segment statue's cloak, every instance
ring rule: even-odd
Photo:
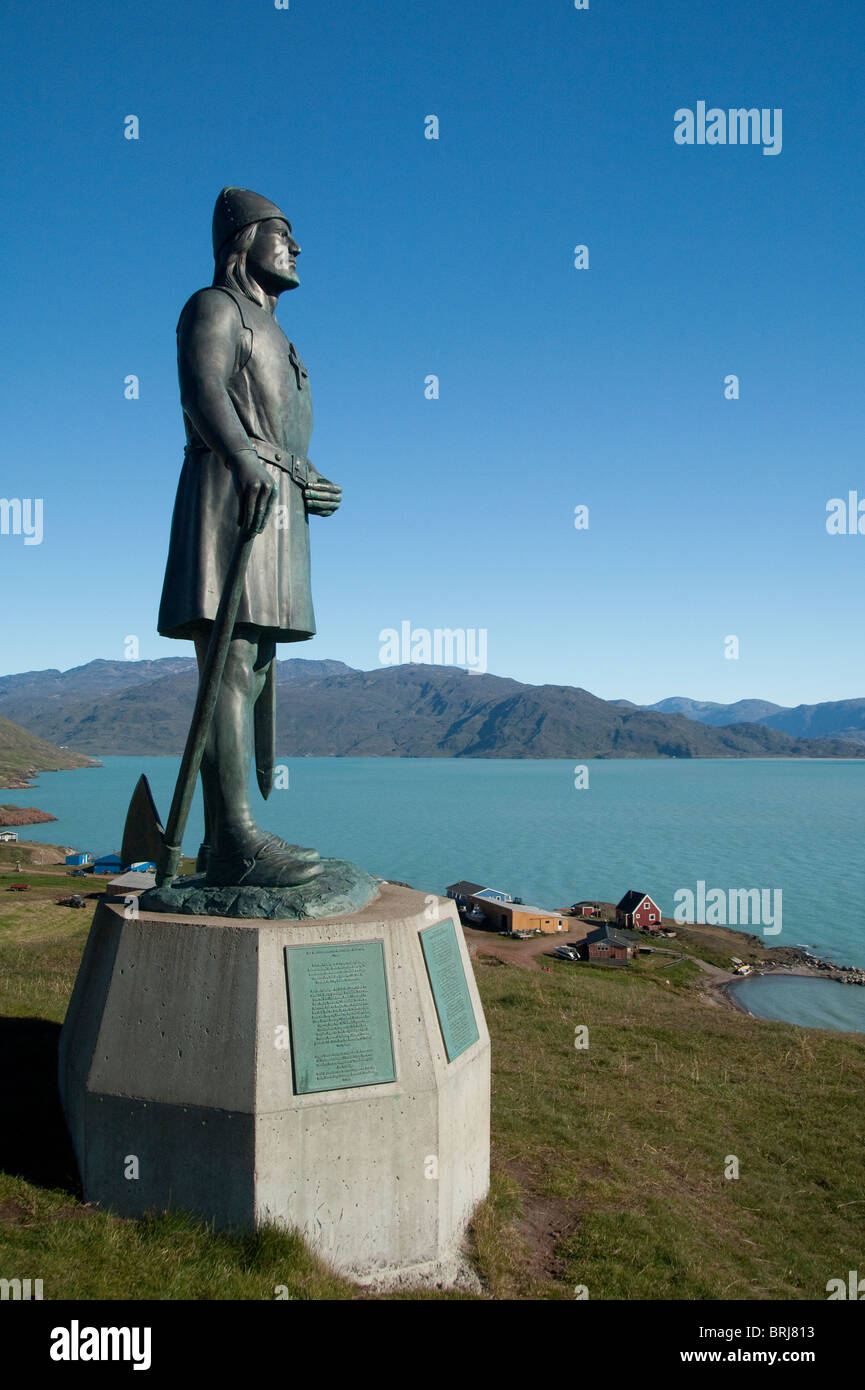
[[[225,387],[240,423],[280,490],[264,530],[254,540],[236,621],[264,629],[278,641],[304,641],[316,633],[310,582],[309,524],[301,483],[313,422],[307,371],[273,315],[236,290],[214,287],[197,292],[183,309],[178,326],[179,364],[182,396],[185,378],[196,375],[199,365],[181,360],[181,326],[202,309],[205,296],[229,295],[235,304],[235,369]],[[238,528],[238,496],[231,473],[220,457],[209,448],[184,410],[188,446],[176,496],[158,626],[161,636],[190,639],[198,622],[215,618]]]

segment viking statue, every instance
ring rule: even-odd
[[[214,278],[212,287],[197,291],[184,306],[177,328],[179,384],[187,442],[174,510],[158,627],[163,636],[193,640],[201,673],[239,530],[253,536],[228,652],[201,764],[205,811],[205,837],[198,863],[212,885],[295,886],[321,872],[318,851],[287,843],[257,826],[249,801],[250,754],[254,745],[258,785],[266,797],[272,787],[274,764],[276,643],[305,641],[316,634],[310,587],[309,515],[328,516],[340,505],[341,488],[321,476],[306,457],[313,422],[308,374],[294,344],[286,339],[274,315],[279,295],[298,286],[296,263],[300,251],[285,213],[262,196],[231,186],[220,193],[213,215]]]

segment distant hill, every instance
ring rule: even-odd
[[[694,700],[684,697],[670,697],[654,704],[642,707],[661,713],[677,713],[700,722],[721,727],[734,723],[757,722],[770,723],[770,717],[784,708],[771,702],[755,699],[744,699],[730,705]],[[771,723],[769,727],[779,727]]]
[[[315,662],[294,659],[277,663],[279,686],[277,745],[279,755],[526,758],[717,757],[865,757],[865,746],[831,740],[799,740],[756,723],[721,729],[686,717],[604,701],[579,688],[552,685],[534,686],[494,675],[470,675],[458,668],[414,665],[359,671],[338,662]],[[51,671],[0,678],[0,711],[14,711],[18,722],[82,753],[144,755],[182,752],[198,679],[193,660],[168,658],[165,662],[95,662],[67,673]]]
[[[773,728],[797,737],[821,738],[828,737],[846,738],[865,743],[865,697],[847,700],[821,703],[814,705],[800,705],[790,709],[784,709],[758,721]]]
[[[92,760],[70,750],[59,748],[5,718],[0,717],[0,788],[22,788],[38,771],[71,769],[92,765]]]
[[[53,669],[0,677],[0,714],[57,743],[84,751],[115,753],[161,753],[182,751],[197,684],[197,664],[194,657],[168,658],[136,662],[96,660],[65,672]],[[279,686],[351,670],[343,662],[293,659],[277,662],[277,679]],[[143,721],[144,727],[134,730],[134,721]]]
[[[865,699],[859,698],[789,708],[757,699],[746,699],[727,705],[681,697],[671,697],[647,706],[636,706],[624,699],[613,702],[623,708],[639,708],[664,713],[678,713],[697,722],[717,727],[726,727],[741,723],[757,723],[795,737],[822,738],[838,738],[865,743]]]
[[[6,707],[7,700],[11,710],[33,696],[41,703],[104,695],[111,691],[117,691],[148,682],[166,675],[196,668],[194,656],[137,661],[112,661],[98,659],[63,672],[56,669],[50,669],[0,677],[0,713],[10,717]]]

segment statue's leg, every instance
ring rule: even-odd
[[[237,628],[231,642],[201,768],[209,848],[207,870],[208,880],[213,883],[288,886],[308,880],[321,870],[316,851],[292,847],[257,827],[249,799],[249,780],[252,739],[252,713],[255,701],[263,686],[267,663],[262,668],[259,653],[260,634],[253,628]],[[200,671],[204,665],[210,635],[208,625],[194,638]]]
[[[256,715],[258,702],[263,699],[273,698],[273,690],[268,691],[268,683],[275,674],[273,668],[276,658],[276,639],[260,634],[251,627],[248,632],[252,641],[257,641],[257,653],[253,670],[253,695],[252,704],[253,744],[260,737],[268,743],[267,748],[255,747],[256,756],[263,755],[272,776],[274,757],[272,728],[256,728]],[[319,852],[280,840],[279,844],[282,849],[290,851],[295,857],[313,860],[319,859]],[[270,717],[262,722],[266,726],[270,726]],[[268,793],[261,787],[264,796]]]
[[[253,710],[253,737],[256,777],[262,796],[267,799],[273,790],[275,763],[275,640],[263,635],[259,640],[256,664],[256,692]]]
[[[231,642],[201,769],[209,844],[212,852],[224,853],[245,839],[248,831],[254,828],[254,820],[249,802],[248,777],[250,737],[249,728],[249,713],[253,691],[253,665],[257,646],[244,637],[234,636]],[[194,639],[200,673],[203,668],[210,636],[209,627]]]
[[[209,821],[207,800],[205,798],[204,805],[204,830],[203,839],[199,847],[196,862],[196,872],[201,873],[206,872],[211,843],[211,835],[209,825]]]

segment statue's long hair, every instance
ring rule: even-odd
[[[252,244],[259,224],[254,223],[243,228],[222,247],[215,261],[213,285],[231,288],[241,293],[261,307],[264,307],[264,299],[258,286],[251,280],[246,271],[247,254]]]

